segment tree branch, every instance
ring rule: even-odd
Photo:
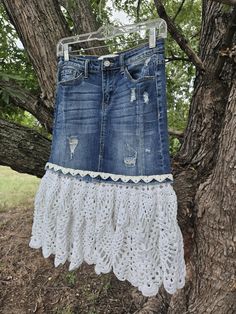
[[[212,0],[212,1],[225,4],[230,5],[236,5],[236,0]]]
[[[168,57],[166,58],[166,62],[177,61],[191,62],[192,61],[188,58],[178,57],[173,55],[172,57]]]
[[[169,135],[175,137],[180,140],[182,140],[184,135],[184,133],[180,131],[169,128],[168,131]]]
[[[174,17],[173,18],[173,22],[174,22],[181,11],[186,0],[182,0],[182,1]]]
[[[193,50],[189,45],[187,40],[184,36],[178,29],[172,20],[167,14],[165,9],[161,1],[158,0],[154,0],[155,5],[158,13],[160,17],[164,19],[166,22],[168,27],[168,31],[169,31],[171,35],[179,45],[181,49],[185,52],[193,64],[201,71],[205,71],[205,69],[201,59],[199,57]]]
[[[41,96],[36,96],[31,93],[16,83],[17,82],[0,80],[0,88],[6,90],[10,95],[11,103],[18,107],[31,113],[45,128],[48,132],[52,132],[53,112],[53,110],[48,108],[44,102],[40,97]]]
[[[17,124],[2,120],[0,120],[0,140],[1,144],[0,157],[0,164],[2,165],[9,166],[16,171],[35,175],[39,177],[42,177],[44,173],[44,167],[49,157],[50,151],[50,140],[46,138],[37,132],[31,129]]]
[[[137,14],[137,20],[139,23],[140,19],[140,9],[142,0],[138,0],[137,7],[137,12],[136,10]]]

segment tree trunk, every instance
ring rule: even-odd
[[[173,295],[168,295],[162,288],[156,298],[142,298],[135,291],[133,296],[140,308],[136,313],[158,313],[179,314],[188,313],[201,314],[205,313],[220,314],[229,314],[235,312],[236,287],[235,280],[236,241],[235,226],[235,210],[236,198],[235,194],[236,174],[236,122],[235,107],[236,99],[235,48],[235,40],[236,10],[235,6],[226,8],[220,3],[204,0],[202,14],[202,27],[199,51],[199,58],[194,58],[196,65],[201,64],[201,70],[197,70],[188,123],[181,148],[173,161],[174,187],[178,197],[178,219],[184,238],[185,248],[185,258],[187,266],[187,279],[185,287]],[[53,106],[53,90],[55,82],[52,78],[56,68],[55,47],[56,41],[70,33],[60,12],[58,2],[52,0],[32,1],[26,5],[24,0],[3,0],[5,6],[31,58],[38,76],[45,100],[49,108]],[[0,155],[1,164],[9,165],[14,169],[42,176],[44,172],[43,167],[48,159],[50,141],[27,129],[23,129],[5,122],[1,122],[0,138],[3,151]],[[32,29],[30,24],[29,19],[36,24]],[[158,10],[161,1],[156,1]],[[202,73],[202,63],[206,71]],[[11,156],[6,155],[11,150]],[[193,51],[187,50],[194,56]],[[84,7],[88,8],[84,0]],[[34,136],[38,136],[36,142]]]
[[[185,169],[176,173],[176,190],[180,200],[183,198],[183,187],[181,183],[187,178],[188,186],[185,193],[188,202],[179,203],[180,218],[186,223],[180,226],[184,233],[186,259],[188,270],[188,280],[185,288],[171,298],[170,306],[167,313],[192,313],[196,314],[205,313],[220,314],[235,313],[236,286],[235,281],[236,240],[235,227],[235,210],[236,198],[235,194],[236,174],[236,160],[235,156],[236,146],[236,123],[235,106],[236,102],[235,65],[233,58],[220,56],[221,52],[226,47],[232,48],[235,44],[236,9],[229,8],[228,12],[224,12],[222,4],[217,4],[211,1],[205,1],[203,7],[203,17],[200,47],[200,56],[207,70],[205,74],[197,73],[189,116],[188,125],[186,129],[183,144],[174,162]],[[186,172],[191,173],[186,176]],[[193,229],[188,228],[192,225]]]
[[[56,54],[56,44],[60,38],[72,35],[60,9],[58,2],[53,0],[40,0],[42,1],[33,0],[29,1],[25,0],[2,0],[3,3],[6,9],[8,15],[18,34],[34,68],[36,73],[41,91],[41,97],[48,108],[53,108],[53,103],[55,96],[55,77],[57,61]]]
[[[74,23],[74,33],[79,34],[97,31],[100,25],[95,16],[92,12],[92,7],[90,1],[84,1],[78,0],[70,1],[64,0],[60,0],[60,2],[67,10],[70,16]],[[89,42],[80,43],[79,47],[81,47],[85,49],[90,47],[89,54],[95,55],[106,54],[110,53],[106,47],[102,47],[105,43],[102,41],[91,41]],[[97,46],[102,46],[100,48],[92,48]],[[77,49],[77,48],[73,48],[73,50]],[[75,47],[79,45],[76,44]]]

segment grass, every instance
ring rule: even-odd
[[[76,283],[76,273],[75,271],[71,271],[67,273],[65,279],[66,277],[66,281],[69,286],[74,287],[74,286]]]
[[[0,166],[0,212],[7,211],[8,209],[23,205],[33,204],[34,197],[38,187],[40,179],[34,176],[17,172],[11,169],[10,167]]]
[[[62,308],[56,308],[53,312],[56,314],[74,314],[74,312],[68,307],[64,307]]]

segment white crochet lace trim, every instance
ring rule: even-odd
[[[37,249],[42,247],[42,253],[45,258],[54,253],[54,267],[69,261],[69,271],[77,269],[84,261],[89,264],[95,264],[95,270],[97,274],[113,271],[117,278],[122,281],[127,280],[141,291],[144,296],[153,296],[157,294],[160,286],[163,282],[165,290],[171,294],[184,286],[186,272],[182,234],[177,222],[177,199],[171,183],[164,183],[153,185],[143,184],[143,185],[99,183],[87,182],[82,179],[50,170],[49,169],[41,180],[39,188],[35,198],[35,206],[31,237],[29,247]]]
[[[173,181],[173,175],[171,174],[154,175],[144,176],[130,176],[115,174],[103,172],[98,172],[83,170],[68,168],[63,167],[49,162],[47,162],[45,166],[45,170],[48,169],[52,169],[56,171],[60,170],[65,174],[69,173],[70,174],[74,176],[78,174],[83,177],[87,175],[91,176],[93,178],[99,176],[103,179],[106,179],[110,177],[113,181],[118,181],[116,180],[120,179],[124,182],[128,182],[130,180],[134,182],[135,183],[137,183],[142,180],[147,183],[153,180],[160,181],[158,182],[162,182],[167,178]]]

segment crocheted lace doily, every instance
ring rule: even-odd
[[[141,181],[143,181],[147,183],[153,181],[151,180],[155,180],[161,182],[162,182],[166,179],[171,179],[169,180],[173,181],[173,176],[171,173],[167,174],[156,175],[142,176],[131,176],[115,174],[103,172],[98,172],[83,170],[68,168],[63,167],[53,163],[47,162],[45,166],[45,170],[49,169],[53,169],[55,171],[60,171],[65,174],[70,174],[74,176],[79,175],[83,177],[87,175],[88,175],[93,178],[100,176],[103,179],[111,178],[114,181],[121,180],[124,182],[133,181],[131,182],[137,183]]]
[[[177,199],[171,183],[164,183],[153,185],[144,184],[138,185],[101,183],[87,182],[76,177],[51,170],[47,170],[40,182],[39,188],[35,197],[34,218],[32,228],[32,233],[29,246],[36,249],[42,248],[42,254],[46,258],[53,254],[55,267],[69,260],[69,271],[77,269],[84,261],[89,264],[95,264],[95,270],[97,274],[113,271],[116,277],[122,281],[127,280],[141,291],[144,296],[153,296],[157,294],[160,286],[163,282],[165,290],[171,294],[175,293],[178,288],[182,288],[185,283],[186,268],[184,258],[183,238],[177,222]]]

